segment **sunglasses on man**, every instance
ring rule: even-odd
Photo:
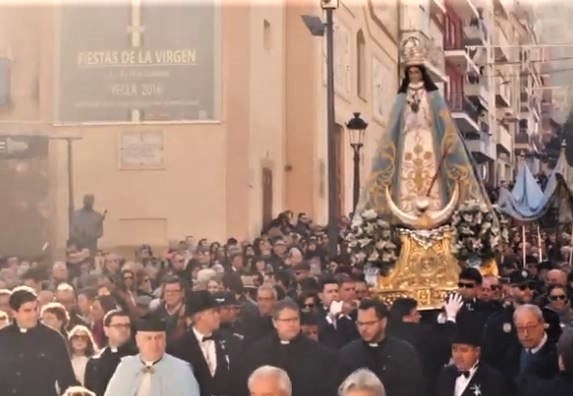
[[[551,295],[548,297],[550,301],[565,300],[567,300],[567,296],[563,295]]]
[[[534,290],[535,288],[535,284],[532,282],[526,282],[528,283],[516,284],[515,284],[511,286],[517,287],[522,291],[524,291],[528,289],[530,290]]]

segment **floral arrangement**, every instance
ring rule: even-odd
[[[507,228],[507,222],[502,215],[496,213],[486,205],[480,204],[476,201],[472,200],[464,203],[459,208],[452,216],[451,224],[454,239],[453,252],[457,259],[461,261],[472,260],[479,258],[482,262],[495,257],[496,247],[501,243],[509,241],[509,234]]]
[[[349,230],[345,236],[346,241],[348,244],[349,253],[358,256],[362,255],[365,262],[374,267],[379,268],[381,275],[385,276],[392,269],[398,258],[398,251],[399,247],[392,228],[388,222],[383,220],[374,209],[369,209],[354,218]]]

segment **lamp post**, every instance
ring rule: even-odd
[[[350,145],[353,151],[354,174],[353,187],[353,213],[355,213],[359,198],[360,180],[360,152],[364,144],[365,131],[368,125],[360,116],[360,112],[353,112],[354,117],[345,124],[349,132],[350,141]]]
[[[328,182],[328,254],[331,260],[338,254],[338,213],[336,204],[339,194],[336,176],[337,169],[336,164],[335,116],[334,95],[334,59],[333,54],[334,50],[333,33],[333,11],[338,8],[339,0],[320,0],[320,6],[324,10],[326,18],[325,24],[319,17],[308,15],[302,15],[303,21],[313,36],[326,36],[326,60],[327,66],[326,70],[327,94],[327,142]]]

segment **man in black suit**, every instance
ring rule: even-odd
[[[456,317],[456,323],[458,328],[463,327],[462,332],[466,329],[483,329],[488,317],[492,312],[489,305],[478,299],[481,290],[483,279],[481,273],[475,268],[469,267],[462,270],[459,276],[458,285],[458,293],[462,296],[464,303]]]
[[[112,310],[105,315],[103,321],[105,334],[108,340],[108,345],[89,359],[86,366],[84,383],[86,388],[90,389],[98,396],[103,396],[110,380],[122,357],[137,354],[137,348],[130,342],[131,338],[131,322],[128,314],[120,310]]]
[[[456,324],[450,320],[443,324],[421,322],[422,317],[417,308],[419,303],[414,299],[410,298],[399,298],[394,301],[390,310],[390,319],[388,330],[389,335],[403,340],[411,344],[416,350],[420,357],[424,373],[426,385],[424,386],[431,392],[426,395],[432,395],[436,388],[436,382],[440,371],[449,360],[451,355],[451,341],[456,329]]]
[[[275,305],[273,313],[273,324],[275,328],[274,332],[252,345],[246,354],[241,386],[246,393],[247,379],[253,371],[262,366],[269,365],[281,368],[287,372],[292,382],[292,394],[298,396],[331,396],[336,394],[335,386],[332,382],[332,377],[336,354],[322,345],[308,338],[301,333],[300,314],[299,306],[289,299],[284,299]]]
[[[505,381],[503,377],[498,371],[483,363],[480,363],[481,343],[476,330],[470,331],[465,329],[458,332],[454,338],[452,344],[452,356],[453,364],[443,368],[438,379],[437,396],[507,396],[507,389]]]
[[[175,356],[188,362],[193,369],[194,375],[199,384],[201,396],[233,396],[238,394],[237,383],[235,375],[237,369],[231,366],[235,363],[235,358],[231,355],[228,340],[222,336],[216,333],[220,325],[220,317],[217,302],[207,291],[190,292],[186,306],[185,316],[190,318],[193,324],[190,330],[175,344],[168,351]]]
[[[544,380],[534,376],[528,375],[522,376],[518,381],[519,396],[536,396],[540,395],[563,396],[568,396],[573,394],[573,328],[565,331],[559,340],[557,346],[560,373],[553,380]]]
[[[387,335],[386,330],[388,319],[388,308],[380,301],[376,300],[364,299],[359,304],[356,324],[362,339],[352,341],[340,350],[338,360],[338,365],[335,377],[339,385],[349,374],[361,368],[366,368],[375,373],[384,385],[388,396],[418,396],[424,394],[424,380],[423,371],[418,354],[412,345],[402,340]]]

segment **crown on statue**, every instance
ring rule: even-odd
[[[405,66],[418,65],[422,65],[427,58],[428,54],[428,49],[422,42],[419,38],[411,36],[404,40],[401,51],[403,56]]]

